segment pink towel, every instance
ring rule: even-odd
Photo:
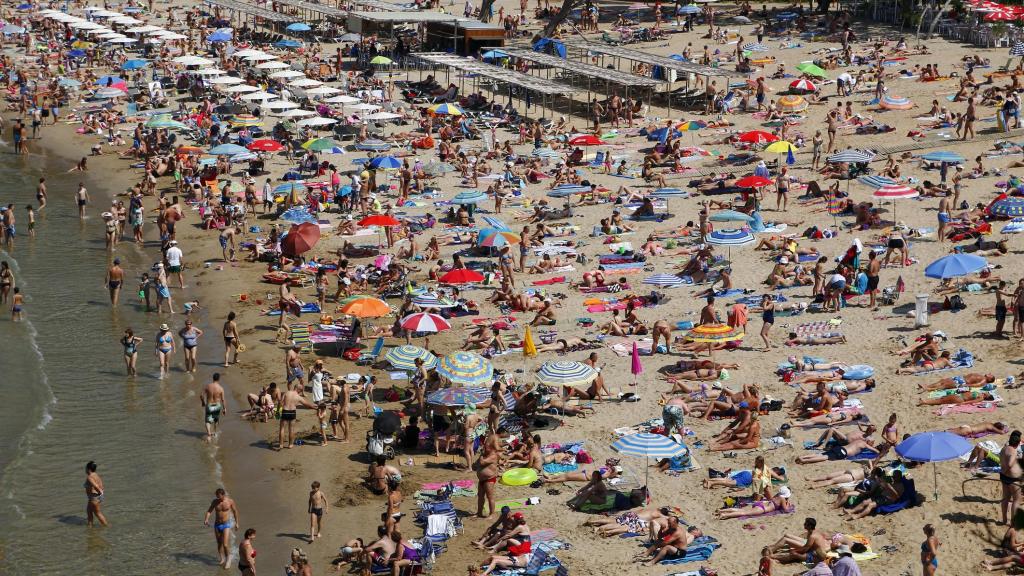
[[[438,490],[449,484],[448,482],[432,482],[430,483],[425,483],[420,487],[425,490]],[[451,482],[455,487],[462,488],[473,488],[476,484],[475,480],[459,480]]]

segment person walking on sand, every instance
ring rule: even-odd
[[[179,289],[184,289],[183,274],[183,252],[178,245],[177,240],[169,240],[168,247],[164,254],[164,258],[166,263],[168,274],[175,274],[179,282]]]
[[[184,352],[185,370],[186,373],[192,373],[197,371],[197,355],[198,339],[204,335],[201,329],[194,327],[191,319],[186,319],[184,327],[179,331],[178,335],[182,340]]]
[[[292,424],[296,418],[296,410],[301,407],[312,409],[317,407],[307,400],[294,389],[290,387],[282,394],[281,401],[281,413],[279,422],[278,443],[276,450],[280,450],[283,448],[291,449],[294,437]],[[288,442],[286,446],[284,442],[284,430],[287,425],[287,431]]]
[[[321,537],[321,533],[323,516],[327,513],[329,507],[327,499],[321,489],[321,484],[317,481],[312,481],[308,502],[308,511],[310,515],[310,543]]]
[[[85,219],[86,215],[86,206],[89,202],[89,195],[87,190],[83,183],[79,182],[77,191],[75,195],[80,219]]]
[[[86,465],[86,477],[84,485],[87,498],[87,506],[86,510],[87,520],[87,526],[92,527],[95,520],[105,527],[109,525],[107,520],[102,512],[101,507],[104,500],[105,493],[103,481],[97,473],[97,464],[93,461],[89,461]]]
[[[490,442],[485,441],[474,466],[478,481],[477,516],[481,518],[488,518],[492,516],[495,508],[495,485],[498,480],[498,454],[492,448]],[[483,515],[485,501],[488,507],[488,513]]]
[[[211,503],[204,517],[204,525],[209,527],[212,516],[218,555],[218,564],[227,570],[230,557],[230,552],[229,548],[232,529],[240,522],[238,510],[234,500],[229,497],[223,488],[218,488],[215,492],[215,498]]]
[[[239,335],[237,325],[235,321],[236,313],[231,310],[228,315],[222,329],[222,334],[225,346],[224,359],[224,366],[227,367],[231,364],[237,363],[237,359],[240,345]]]
[[[771,344],[769,338],[769,332],[775,321],[775,302],[771,294],[766,294],[762,296],[761,304],[763,324],[760,333],[760,335],[765,345],[765,351],[771,350]]]
[[[867,279],[867,285],[866,290],[869,295],[869,308],[873,311],[878,311],[877,298],[881,262],[878,260],[876,251],[869,251],[868,257],[869,259],[866,275]]]
[[[204,415],[206,431],[206,441],[211,442],[218,434],[218,425],[220,417],[224,410],[225,404],[225,393],[220,381],[220,373],[213,373],[211,382],[207,383],[204,388],[200,398],[204,411]]]
[[[119,294],[124,283],[124,271],[121,267],[119,258],[115,258],[108,270],[106,276],[106,282],[109,293],[110,302],[113,307],[118,306]]]
[[[1018,430],[1014,430],[1010,435],[1007,442],[1000,451],[999,457],[1000,465],[999,477],[1002,487],[1001,512],[1003,524],[1007,524],[1014,516],[1021,500],[1021,488],[1019,484],[1024,477],[1024,469],[1021,465],[1018,449],[1020,445],[1022,433]]]
[[[937,552],[940,542],[936,535],[935,530],[932,524],[927,524],[923,527],[923,531],[926,536],[926,540],[921,545],[921,553],[920,557],[924,576],[935,576],[938,565]]]
[[[138,355],[138,345],[144,340],[140,337],[136,336],[131,328],[127,328],[120,342],[123,347],[123,352],[127,375],[132,376],[136,376],[136,363]]]
[[[256,533],[255,528],[249,528],[244,533],[244,537],[242,541],[238,546],[238,568],[242,576],[256,576],[256,560],[257,553],[254,547],[254,540]]]
[[[304,366],[300,355],[301,345],[296,343],[286,352],[285,361],[287,387],[292,388],[293,381],[297,381],[295,387],[301,394],[304,388],[305,382]]]

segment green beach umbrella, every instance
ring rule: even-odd
[[[821,68],[811,62],[805,62],[797,65],[796,69],[803,73],[822,78],[827,78],[827,73]]]
[[[392,60],[384,56],[378,56],[373,58],[370,62],[370,64],[379,65],[388,65],[393,63]]]
[[[330,151],[341,146],[330,138],[318,138],[316,139],[312,139],[304,143],[301,147],[307,150],[315,151],[319,152],[324,151]]]
[[[167,129],[188,129],[188,126],[178,121],[172,119],[170,115],[158,115],[153,117],[145,123],[146,128]]]

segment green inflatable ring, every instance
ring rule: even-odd
[[[502,484],[512,486],[522,486],[531,484],[538,479],[538,474],[536,470],[532,468],[514,468],[505,472],[501,477]]]

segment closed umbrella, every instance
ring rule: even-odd
[[[934,499],[938,500],[937,469],[935,463],[957,459],[973,450],[973,445],[961,436],[945,431],[917,433],[896,445],[895,450],[901,457],[911,461],[933,463],[933,475],[935,483]]]
[[[531,326],[527,325],[524,333],[522,351],[524,357],[532,357],[537,355],[537,351],[530,327]]]
[[[313,248],[319,240],[321,236],[319,225],[307,222],[292,227],[281,241],[282,252],[286,255],[295,256],[303,254]]]
[[[415,359],[422,359],[427,369],[433,368],[437,362],[437,358],[430,352],[420,347],[406,344],[390,349],[384,356],[384,360],[397,369],[409,371],[415,370]]]
[[[440,359],[435,368],[438,374],[452,383],[468,386],[479,385],[489,385],[493,376],[493,367],[490,361],[473,352],[459,351],[447,355]]]
[[[622,437],[612,443],[611,447],[621,454],[638,457],[644,457],[648,463],[645,467],[645,490],[648,483],[649,460],[653,458],[657,459],[673,457],[688,453],[688,449],[684,444],[676,443],[672,438],[663,435],[648,433],[639,433]]]
[[[925,275],[930,278],[941,279],[955,278],[964,276],[975,273],[985,268],[988,264],[986,259],[972,254],[962,253],[955,253],[938,259],[927,266],[925,270]]]
[[[632,349],[631,368],[631,373],[634,377],[633,382],[633,386],[637,386],[637,376],[643,373],[643,367],[640,360],[637,342],[634,341]],[[652,354],[656,352],[656,350],[652,350]]]
[[[536,374],[537,380],[542,384],[553,387],[566,387],[587,386],[597,378],[598,372],[592,367],[581,362],[573,361],[548,361],[541,365]]]

